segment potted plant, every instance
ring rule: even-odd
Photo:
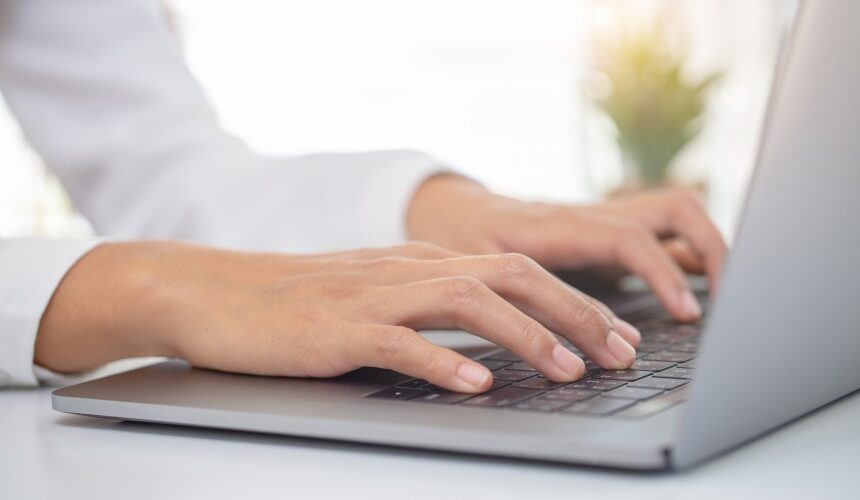
[[[721,72],[714,72],[698,79],[690,78],[685,67],[685,56],[682,51],[671,49],[657,24],[650,29],[634,34],[624,34],[600,47],[600,56],[596,62],[596,79],[600,84],[587,87],[587,94],[591,101],[610,118],[615,130],[615,138],[623,159],[626,180],[621,192],[663,186],[670,183],[670,168],[678,154],[701,132],[708,91],[722,78]]]

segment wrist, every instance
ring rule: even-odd
[[[429,242],[459,251],[477,253],[485,253],[487,249],[477,242],[486,242],[486,238],[481,232],[489,229],[491,214],[497,207],[513,200],[494,194],[475,181],[455,174],[443,174],[432,177],[423,183],[416,192],[411,202],[407,216],[407,232],[410,239]]]
[[[165,243],[104,243],[94,248],[71,267],[59,284],[41,318],[35,346],[34,362],[56,372],[74,373],[92,369],[117,359],[142,356],[169,356],[173,354],[160,331],[149,326],[158,319],[157,297],[159,288],[156,259],[152,258]]]

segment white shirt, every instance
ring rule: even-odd
[[[201,88],[187,68],[158,0],[0,0],[0,90],[32,146],[62,181],[77,208],[91,221],[99,234],[119,238],[171,238],[192,240],[224,247],[272,251],[313,252],[395,244],[405,240],[405,211],[416,188],[429,176],[448,169],[432,158],[416,151],[389,151],[278,158],[262,157],[222,129]],[[34,385],[39,383],[32,362],[34,340],[40,316],[63,274],[97,241],[9,239],[0,241],[0,385]]]

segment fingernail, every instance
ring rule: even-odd
[[[633,346],[638,346],[641,341],[641,334],[637,328],[631,324],[617,317],[612,319],[617,331],[624,339]]]
[[[561,344],[556,344],[552,351],[552,357],[558,367],[559,367],[567,374],[572,377],[580,377],[584,371],[584,362]]]
[[[487,370],[468,363],[461,363],[457,370],[457,375],[463,382],[477,390],[479,390],[483,388],[486,382],[490,378],[490,374]]]
[[[609,351],[623,367],[627,367],[635,361],[636,353],[634,348],[628,343],[614,330],[610,330],[606,340],[606,344]]]
[[[694,319],[698,319],[701,315],[701,308],[697,300],[689,290],[684,290],[681,295],[681,308],[687,316]]]

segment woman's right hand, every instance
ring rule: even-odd
[[[554,381],[571,381],[583,376],[584,362],[560,344],[553,332],[564,337],[596,363],[608,369],[625,369],[633,363],[640,336],[636,329],[613,315],[605,306],[560,281],[530,259],[518,254],[467,256],[418,242],[396,247],[307,256],[232,252],[172,242],[104,243],[85,255],[65,276],[41,319],[34,361],[47,368],[68,373],[84,371],[119,358],[156,355],[184,358],[194,366],[236,372],[276,376],[333,377],[364,366],[392,369],[458,392],[479,392],[490,388],[491,374],[485,367],[451,350],[433,344],[416,333],[420,329],[464,329],[512,351]]]

